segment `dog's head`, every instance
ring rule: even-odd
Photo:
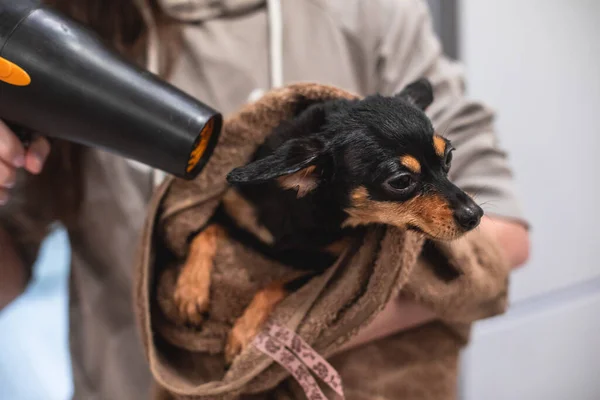
[[[397,95],[388,97],[377,95],[354,101],[343,101],[309,109],[301,116],[307,127],[306,134],[286,141],[268,156],[236,169],[229,174],[228,181],[233,184],[245,185],[276,181],[283,190],[297,190],[297,197],[312,196],[333,199],[346,214],[342,226],[355,226],[371,224],[385,224],[418,230],[435,239],[451,240],[477,227],[483,214],[482,210],[471,198],[448,179],[454,149],[450,141],[436,133],[425,111],[433,100],[433,92],[429,81],[422,79],[409,85]],[[320,121],[317,129],[313,126],[316,120]]]

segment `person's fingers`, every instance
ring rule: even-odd
[[[6,164],[11,165],[17,168],[23,167],[25,163],[25,150],[20,140],[10,129],[4,122],[0,120],[0,160],[4,161]]]
[[[31,143],[27,151],[25,163],[25,169],[31,173],[35,174],[39,174],[42,170],[48,156],[50,152],[51,148],[49,141],[43,137],[36,137]]]
[[[8,202],[9,198],[9,193],[7,189],[4,189],[0,188],[0,206],[4,205]]]
[[[13,187],[15,183],[16,179],[16,171],[15,167],[8,165],[4,162],[0,162],[0,189],[9,189]]]

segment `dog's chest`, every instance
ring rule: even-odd
[[[310,197],[298,199],[293,191],[280,189],[267,184],[258,186],[230,188],[223,199],[223,208],[232,219],[241,227],[250,232],[264,243],[276,248],[320,249],[327,246],[345,236],[347,232],[340,227],[343,217],[340,212],[324,202]]]

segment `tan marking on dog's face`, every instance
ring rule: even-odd
[[[351,195],[352,206],[345,210],[349,216],[342,226],[356,226],[377,223],[391,225],[404,229],[411,225],[419,229],[432,238],[443,240],[451,240],[461,236],[463,232],[461,228],[456,225],[452,212],[447,201],[441,196],[436,194],[428,195],[419,195],[405,202],[383,202],[370,199],[366,187],[358,187]]]
[[[435,135],[433,139],[433,143],[436,154],[441,158],[444,158],[446,149],[446,141],[441,137],[437,135]]]
[[[290,190],[296,190],[298,199],[299,198],[303,197],[308,193],[313,190],[318,186],[318,181],[315,174],[316,166],[310,166],[295,173],[278,178],[277,181],[282,188]]]
[[[404,166],[414,173],[419,174],[421,171],[421,165],[419,161],[414,157],[410,155],[404,155],[406,156],[402,156],[400,160],[402,165]]]

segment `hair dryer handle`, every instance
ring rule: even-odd
[[[34,137],[34,132],[30,129],[16,124],[8,121],[4,121],[9,128],[19,139],[25,148],[27,149]]]

